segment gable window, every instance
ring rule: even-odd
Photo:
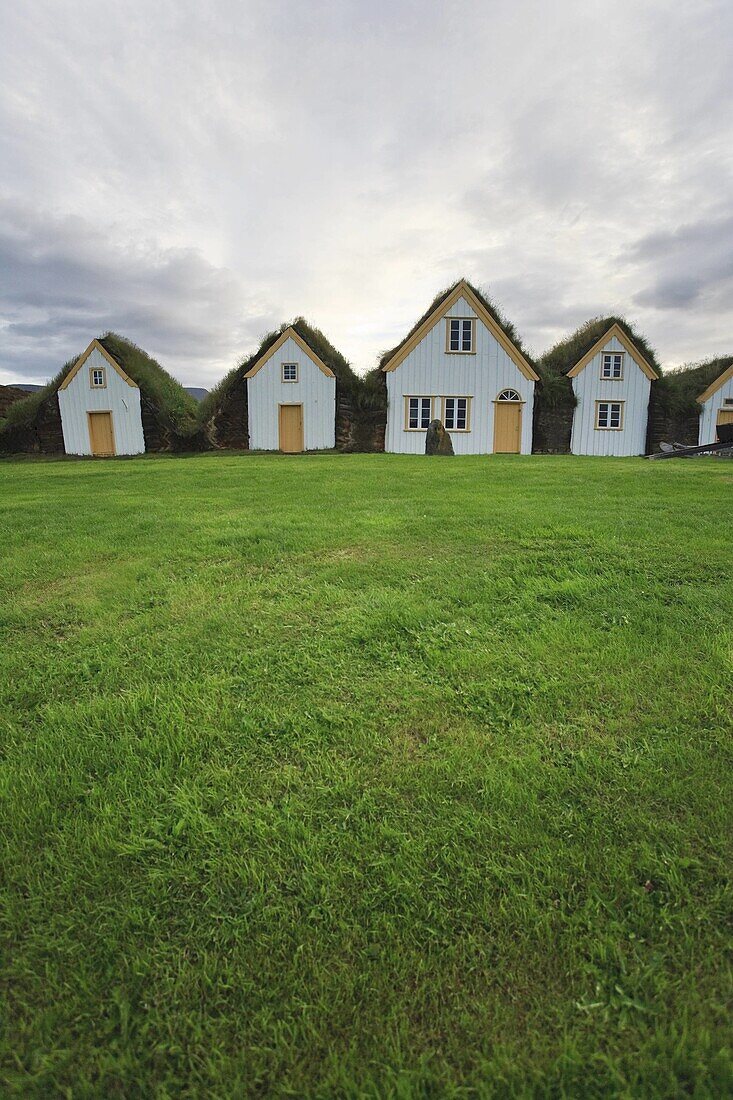
[[[610,352],[612,353],[603,353],[602,358],[601,377],[604,379],[610,379],[617,380],[623,378],[623,363],[624,353]]]
[[[90,368],[90,384],[92,388],[106,388],[106,368]]]
[[[623,402],[612,402],[598,401],[596,404],[596,428],[606,430],[622,430],[623,426]]]
[[[298,382],[298,363],[282,363],[282,382]]]
[[[429,396],[409,396],[405,398],[406,413],[405,430],[426,430],[432,420],[433,398]]]
[[[455,431],[470,431],[470,422],[469,414],[470,406],[470,397],[444,397],[443,402],[443,422],[446,430]]]
[[[447,339],[446,348],[447,352],[470,354],[474,352],[475,338],[475,318],[447,318]]]

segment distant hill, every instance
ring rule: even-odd
[[[184,387],[185,391],[196,400],[200,402],[208,393],[207,389],[199,387]],[[36,392],[43,388],[41,385],[16,383],[14,388],[23,390],[27,392]]]

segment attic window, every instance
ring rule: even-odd
[[[282,363],[282,382],[298,382],[298,363]]]
[[[447,342],[446,351],[454,353],[472,354],[474,350],[475,318],[447,318]]]
[[[733,406],[733,398],[728,397],[730,398],[725,398],[723,404],[726,406]]]
[[[102,367],[100,368],[90,368],[90,384],[92,388],[106,388],[106,368]]]
[[[605,430],[622,430],[623,426],[623,402],[610,402],[598,401],[596,404],[596,429]]]
[[[601,377],[604,379],[610,379],[617,380],[623,378],[623,363],[624,353],[611,352],[613,353],[603,353],[602,360]]]

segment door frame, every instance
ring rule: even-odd
[[[509,454],[521,454],[522,440],[523,412],[523,407],[527,401],[501,401],[495,398],[493,402],[494,408],[494,415],[492,449],[492,453]],[[519,432],[518,447],[516,451],[497,451],[496,444],[497,417],[496,411],[498,406],[505,407],[518,408],[519,412]]]
[[[728,424],[733,422],[733,406],[726,407],[721,405],[718,409],[716,414],[715,431],[715,436],[716,440],[719,439],[717,429],[722,424]],[[721,418],[725,415],[725,419]]]
[[[98,410],[87,410],[87,418],[90,450],[92,457],[113,457],[117,456],[116,439],[114,424],[113,410],[109,409],[100,409]],[[93,442],[91,420],[92,416],[103,414],[109,415],[109,419],[113,450],[110,455],[102,454],[95,454],[93,447]]]
[[[291,454],[305,453],[305,441],[304,406],[303,402],[283,402],[278,404],[278,448],[282,453]],[[301,412],[300,419],[300,438],[301,446],[299,451],[284,451],[282,445],[282,423],[283,415],[282,410],[285,408],[300,408]]]

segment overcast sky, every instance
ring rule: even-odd
[[[462,4],[437,0],[154,0],[5,0],[0,15],[0,382],[44,381],[96,336],[112,329],[136,341],[186,384],[209,386],[279,323],[301,314],[324,331],[359,371],[375,366],[378,353],[397,342],[440,289],[464,274],[489,292],[536,355],[587,318],[615,311],[640,326],[667,366],[733,351],[733,9],[731,0],[494,0]]]

